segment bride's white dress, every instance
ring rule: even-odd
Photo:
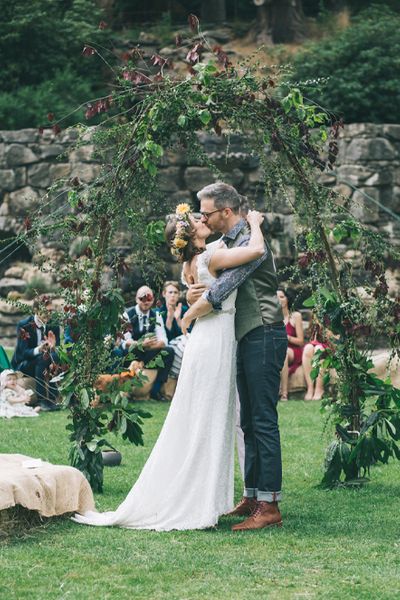
[[[176,391],[159,437],[138,479],[125,500],[114,512],[97,513],[89,512],[74,518],[79,523],[101,526],[117,526],[136,529],[151,529],[160,531],[210,528],[217,523],[219,516],[229,511],[233,505],[235,405],[235,353],[234,319],[236,291],[222,305],[222,310],[198,319],[186,345]],[[198,279],[209,287],[214,279],[208,269],[209,259],[216,246],[212,244],[204,253],[198,256]]]

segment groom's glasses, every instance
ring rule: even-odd
[[[209,219],[210,215],[214,214],[214,213],[222,211],[225,207],[223,208],[214,210],[209,212],[201,211],[200,210],[200,215],[207,220]]]

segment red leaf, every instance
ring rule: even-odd
[[[188,53],[186,57],[186,59],[189,63],[193,64],[197,63],[200,59],[200,55],[203,49],[203,47],[201,43],[197,43]]]
[[[96,52],[94,48],[90,46],[85,45],[82,51],[82,55],[88,57],[93,56]]]
[[[52,128],[53,131],[55,135],[58,135],[61,131],[61,127],[57,124],[55,124]]]
[[[26,340],[30,339],[30,335],[25,329],[21,328],[19,332],[19,336],[22,340]]]
[[[103,30],[107,28],[108,26],[108,25],[105,21],[101,20],[103,21],[100,21],[99,26],[98,24],[99,29]]]
[[[188,18],[188,22],[190,27],[193,32],[198,32],[199,28],[200,22],[197,16],[193,14],[189,14]]]
[[[54,113],[50,112],[47,114],[47,118],[49,121],[53,121],[55,117]]]
[[[122,74],[123,79],[127,81],[129,81],[137,85],[142,84],[147,84],[151,83],[151,79],[139,71],[132,71],[124,70]]]
[[[154,66],[160,66],[161,70],[168,62],[168,60],[160,56],[160,55],[155,54],[153,55],[152,55],[150,60]]]
[[[38,132],[41,136],[44,132],[44,128],[43,127],[40,127],[38,128]]]
[[[180,34],[177,34],[175,37],[175,43],[177,47],[180,47],[182,44],[182,38]]]
[[[24,222],[24,227],[26,231],[29,231],[32,227],[32,223],[29,217],[25,217]]]
[[[213,52],[217,55],[217,59],[220,64],[226,68],[232,65],[227,55],[220,46],[216,46],[213,48]]]

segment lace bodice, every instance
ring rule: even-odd
[[[220,242],[218,241],[207,245],[206,251],[199,255],[197,259],[197,270],[199,282],[204,283],[208,288],[212,285],[216,278],[211,274],[208,267],[212,256],[216,250],[220,247]],[[223,311],[234,311],[237,291],[236,290],[223,302],[221,307]]]

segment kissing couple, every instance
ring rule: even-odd
[[[182,278],[188,287],[188,300],[191,306],[183,317],[182,328],[186,332],[192,321],[197,319],[186,345],[176,391],[159,437],[140,475],[126,498],[114,512],[89,512],[73,517],[78,523],[101,526],[114,526],[161,531],[201,529],[215,526],[222,515],[245,517],[231,528],[235,531],[258,529],[282,524],[280,509],[282,470],[277,408],[281,371],[286,357],[287,337],[277,293],[277,280],[274,259],[261,228],[263,217],[258,211],[251,211],[244,217],[243,197],[230,185],[218,182],[205,187],[197,194],[201,207],[201,219],[194,218],[187,204],[178,204],[175,217],[166,225],[166,237],[172,251],[183,264]],[[236,388],[239,393],[241,408],[241,423],[245,445],[245,485],[242,501],[233,509],[235,416]],[[222,234],[220,239],[207,245],[206,240],[214,231]]]

